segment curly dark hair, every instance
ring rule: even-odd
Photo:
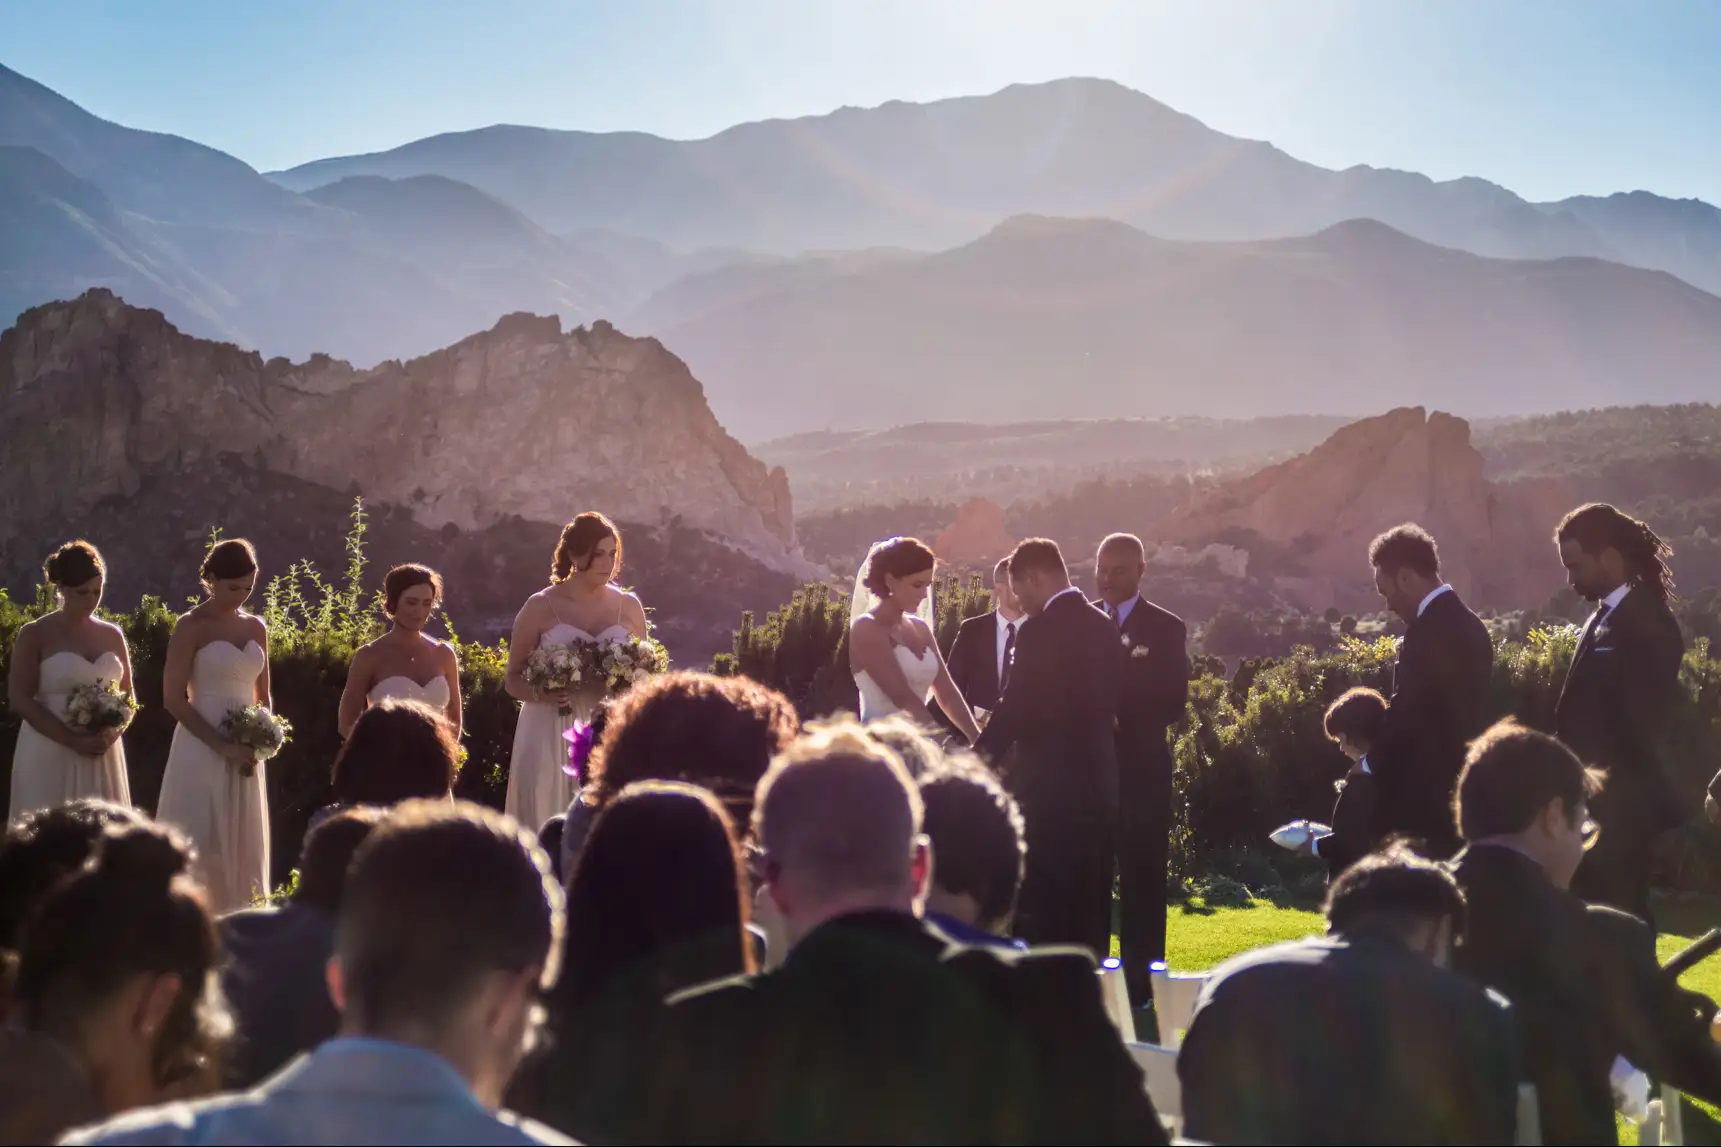
[[[623,544],[619,530],[613,521],[603,514],[595,511],[587,511],[578,515],[564,526],[553,556],[551,582],[558,583],[565,581],[580,569],[580,563],[590,557],[599,543],[607,538],[614,538],[616,545],[615,562],[611,576],[612,580],[621,573],[623,558]]]
[[[459,760],[459,747],[447,717],[424,703],[391,697],[367,708],[353,727],[352,732],[333,762],[331,779],[335,801],[345,804],[392,805],[414,797],[446,797],[453,787]]]
[[[45,560],[43,568],[48,584],[64,587],[81,586],[106,572],[105,562],[94,545],[84,540],[74,540],[64,544]]]
[[[1394,577],[1401,570],[1407,568],[1424,577],[1437,577],[1439,573],[1438,549],[1435,540],[1427,531],[1412,523],[1405,523],[1381,534],[1372,541],[1369,550],[1369,559],[1372,566]]]
[[[936,557],[932,549],[918,539],[910,537],[896,537],[882,544],[874,550],[869,559],[863,584],[881,599],[889,594],[887,578],[892,577],[900,578],[935,569]]]
[[[948,892],[973,896],[984,922],[990,923],[1005,919],[1014,908],[1025,869],[1027,847],[1024,820],[1018,804],[987,767],[967,754],[953,754],[920,778],[920,791],[924,809],[923,830],[933,843],[933,881]]]
[[[1326,710],[1323,721],[1324,731],[1329,739],[1335,742],[1342,736],[1347,736],[1359,745],[1368,746],[1378,737],[1388,711],[1388,702],[1382,694],[1374,689],[1359,687],[1348,690]]]
[[[602,738],[587,766],[594,803],[602,807],[630,783],[649,780],[679,780],[709,788],[736,813],[736,822],[746,824],[755,789],[773,757],[797,737],[800,726],[794,707],[782,694],[750,679],[683,671],[663,675],[640,685],[608,706]]]

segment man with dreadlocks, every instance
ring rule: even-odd
[[[1586,763],[1606,771],[1606,787],[1591,805],[1600,833],[1573,883],[1573,891],[1592,903],[1611,905],[1650,922],[1649,885],[1657,836],[1684,820],[1684,811],[1662,762],[1662,742],[1668,708],[1677,693],[1684,638],[1670,607],[1675,585],[1665,562],[1672,550],[1645,524],[1606,504],[1588,504],[1569,513],[1557,527],[1556,541],[1573,590],[1597,606],[1583,631],[1557,705],[1558,737]]]

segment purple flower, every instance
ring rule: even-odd
[[[569,759],[563,770],[565,774],[577,780],[582,779],[584,768],[595,745],[596,735],[593,725],[586,720],[578,720],[561,735],[570,744]]]

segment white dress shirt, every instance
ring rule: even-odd
[[[1013,620],[1007,619],[1001,611],[997,611],[995,615],[997,623],[996,630],[995,658],[997,669],[997,678],[1001,683],[1004,679],[1006,648],[1012,626],[1019,637],[1020,625],[1026,619],[1024,615]]]
[[[1417,618],[1422,615],[1436,598],[1445,593],[1451,592],[1451,586],[1442,583],[1422,599],[1417,611]]]
[[[1136,595],[1123,603],[1115,606],[1106,602],[1106,610],[1120,628],[1125,624],[1140,596]]]

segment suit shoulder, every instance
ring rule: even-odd
[[[735,975],[681,989],[669,995],[665,1000],[666,1006],[683,1011],[723,1006],[751,994],[760,978],[757,974],[741,973]]]
[[[991,627],[996,624],[995,620],[996,614],[994,610],[963,620],[959,626],[959,632],[970,630],[979,630]]]
[[[73,1130],[58,1140],[64,1144],[106,1144],[147,1146],[189,1144],[200,1140],[199,1125],[209,1116],[226,1108],[243,1105],[247,1097],[243,1094],[201,1101],[197,1104],[180,1102],[136,1110],[119,1116],[102,1123]]]

